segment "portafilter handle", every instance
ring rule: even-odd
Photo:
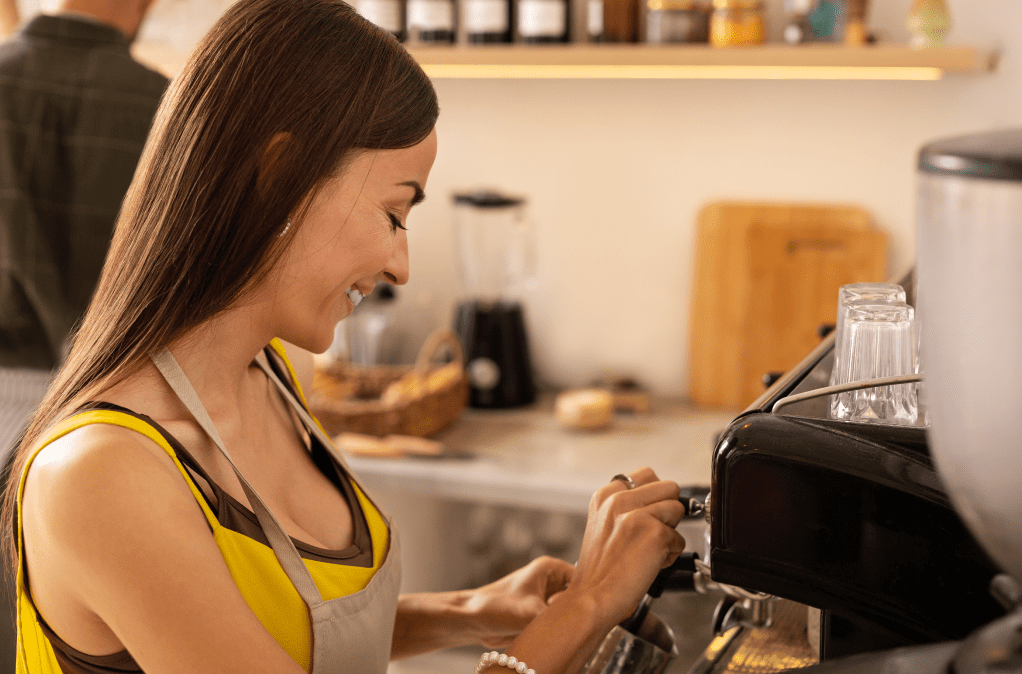
[[[653,599],[660,597],[665,590],[691,591],[695,590],[695,562],[699,557],[697,552],[682,553],[670,566],[664,568],[658,573],[646,594],[631,616],[620,624],[622,628],[631,633],[637,634],[647,615]]]

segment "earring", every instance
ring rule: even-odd
[[[283,237],[289,230],[291,226],[291,219],[289,218],[284,229],[276,236],[279,238]]]

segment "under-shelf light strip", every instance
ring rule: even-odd
[[[550,64],[424,64],[423,68],[430,77],[438,79],[761,79],[858,80],[937,80],[942,77],[942,69],[933,67],[806,66],[692,65],[639,65],[605,64],[568,65]]]

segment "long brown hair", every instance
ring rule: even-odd
[[[429,135],[438,117],[437,97],[429,79],[394,37],[365,20],[341,0],[239,0],[220,18],[189,58],[162,101],[133,182],[125,198],[99,284],[67,356],[21,442],[3,502],[3,527],[11,533],[20,476],[28,455],[47,429],[93,396],[138,370],[149,354],[234,305],[264,278],[293,236],[311,196],[360,149],[405,149]],[[16,543],[4,535],[9,559],[16,559]],[[295,224],[279,237],[290,218]]]

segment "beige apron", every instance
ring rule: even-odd
[[[312,674],[385,674],[389,661],[401,574],[397,533],[392,521],[386,517],[390,533],[390,546],[385,560],[366,588],[354,594],[327,601],[323,600],[319,591],[290,538],[262,500],[234,464],[199,397],[169,350],[165,348],[152,356],[152,360],[171,387],[222,453],[236,473],[263,530],[281,566],[309,609],[312,631]],[[260,353],[257,362],[304,422],[343,467],[351,479],[355,479],[342,456],[307,412],[275,374]],[[363,486],[356,482],[365,494]]]

